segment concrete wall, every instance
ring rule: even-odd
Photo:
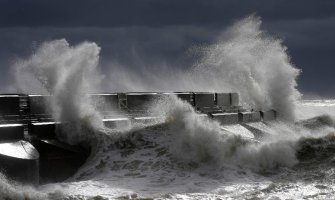
[[[24,139],[24,128],[23,124],[1,124],[0,127],[0,141],[7,140],[20,140]]]
[[[30,110],[30,114],[35,115],[51,115],[52,113],[50,106],[50,96],[48,95],[29,95],[29,102]]]
[[[127,108],[130,110],[146,110],[150,107],[151,103],[155,101],[162,96],[161,94],[153,93],[128,93],[126,94],[127,102]]]
[[[34,136],[36,136],[42,139],[51,139],[55,138],[56,130],[57,126],[61,124],[60,123],[54,122],[40,122],[38,123],[33,123],[30,125],[29,126],[29,133]]]
[[[231,102],[231,106],[239,106],[239,97],[238,93],[230,93]]]
[[[20,113],[20,97],[17,95],[0,95],[0,115],[19,115]]]
[[[38,184],[39,180],[39,154],[35,148],[28,142],[21,140],[13,142],[0,143],[0,171],[4,172],[9,178],[19,182],[27,183]]]
[[[215,105],[215,93],[194,93],[194,105],[196,108],[207,107],[214,107]]]
[[[241,123],[256,122],[261,121],[261,116],[260,112],[240,112],[242,113],[238,113],[239,118],[239,122]]]
[[[218,121],[223,125],[233,124],[237,124],[239,121],[238,114],[236,113],[214,113],[216,114],[212,114],[213,119]]]
[[[37,138],[33,138],[32,142],[37,150],[40,154],[39,166],[40,180],[41,184],[52,182],[60,182],[72,176],[79,168],[79,167],[83,165],[85,161],[88,156],[89,150],[76,146],[69,145],[58,141],[54,139],[45,139],[41,140]]]
[[[222,107],[226,107],[239,106],[239,97],[238,93],[216,93],[216,100],[217,106]]]
[[[216,93],[216,98],[217,106],[222,107],[229,107],[231,106],[231,102],[230,93]]]

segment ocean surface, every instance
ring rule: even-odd
[[[298,103],[296,122],[282,121],[271,122],[266,124],[260,123],[254,123],[248,124],[264,132],[253,138],[249,137],[246,129],[238,125],[223,127],[210,119],[200,117],[185,103],[177,100],[176,105],[168,114],[170,120],[158,121],[148,125],[138,125],[128,130],[101,132],[90,157],[85,164],[74,176],[63,182],[36,186],[19,185],[1,176],[0,197],[11,199],[333,199],[335,190],[335,141],[334,122],[335,100],[305,100]]]

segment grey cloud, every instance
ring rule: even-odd
[[[161,28],[137,27],[111,28],[15,28],[0,28],[0,42],[1,46],[6,48],[0,48],[0,72],[1,74],[0,85],[11,84],[10,69],[11,63],[15,62],[16,58],[24,58],[30,56],[36,47],[44,41],[65,38],[73,45],[85,41],[89,41],[96,42],[101,48],[101,54],[100,64],[102,67],[102,71],[107,71],[111,64],[109,63],[117,63],[130,69],[136,71],[140,71],[144,68],[158,68],[162,65],[178,68],[182,68],[190,66],[193,60],[192,55],[188,55],[188,49],[194,45],[209,44],[218,33],[218,30],[206,29],[200,27],[188,26],[172,26]]]
[[[102,70],[106,70],[110,67],[110,63],[117,63],[139,71],[143,68],[157,68],[161,65],[178,68],[184,68],[193,64],[196,58],[188,54],[188,49],[194,45],[211,44],[224,28],[243,17],[255,13],[263,18],[263,28],[273,35],[283,38],[293,62],[297,67],[302,69],[303,73],[299,81],[299,88],[304,92],[318,93],[322,95],[335,95],[335,86],[332,75],[335,71],[335,64],[333,53],[335,49],[335,1],[331,0],[316,1],[312,0],[261,0],[257,1],[243,0],[237,1],[215,0],[208,1],[194,0],[124,0],[74,1],[60,0],[56,1],[34,0],[0,0],[0,70],[1,76],[0,83],[3,87],[12,81],[9,75],[9,65],[18,57],[26,57],[32,53],[35,45],[47,40],[66,38],[72,45],[87,40],[95,42],[102,47],[101,56],[101,62]]]
[[[236,1],[220,0],[211,0],[207,1],[199,0],[104,0],[95,1],[85,0],[78,1],[74,0],[70,1],[66,0],[49,1],[41,0],[19,0],[15,1],[7,0],[2,0],[0,3],[0,27],[24,26],[33,27],[45,26],[68,27],[92,26],[97,27],[149,26],[180,25],[224,26],[232,21],[254,12],[263,17],[270,20],[291,19],[306,19],[325,18],[334,16],[335,2],[331,0],[324,0],[316,2],[315,0],[261,0],[257,1],[243,0]]]
[[[271,34],[278,35],[284,39],[288,43],[292,46],[303,48],[310,46],[317,47],[323,47],[328,46],[335,45],[335,40],[334,38],[335,26],[332,25],[335,24],[335,15],[334,17],[319,19],[308,19],[282,20],[268,23],[265,19],[265,25],[266,29],[271,30]]]
[[[288,47],[288,51],[292,59],[292,62],[299,68],[303,70],[299,80],[299,87],[303,92],[312,93],[317,93],[324,96],[333,97],[335,96],[335,82],[333,76],[335,69],[335,60],[333,55],[335,51],[335,40],[334,36],[335,32],[335,27],[331,24],[335,24],[335,17],[330,18],[318,19],[291,20],[287,21],[283,20],[277,22],[267,23],[264,26],[274,34],[278,35],[284,39],[284,44]]]

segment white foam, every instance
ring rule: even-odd
[[[237,135],[239,135],[246,138],[250,139],[254,139],[255,137],[253,133],[241,125],[237,124],[235,125],[227,125],[222,127],[222,129]]]

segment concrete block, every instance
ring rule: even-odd
[[[256,122],[261,121],[261,116],[260,112],[240,112],[242,113],[238,113],[239,121],[241,123]]]
[[[12,179],[18,181],[25,183],[29,183],[38,184],[39,180],[39,154],[35,148],[27,141],[19,140],[20,141],[0,143],[0,170],[6,175]]]
[[[0,141],[7,140],[20,140],[24,139],[24,128],[23,124],[0,124]]]
[[[41,139],[51,139],[55,138],[57,126],[58,126],[61,124],[57,122],[39,122],[37,123],[33,123],[30,125],[29,126],[29,134],[37,137]]]
[[[198,108],[198,112],[199,111],[203,113],[209,114],[218,113],[222,113],[222,108],[216,107],[205,107],[201,108]]]
[[[276,118],[276,111],[274,110],[270,110],[268,111],[261,111],[262,120],[264,121],[268,121],[275,120]]]
[[[66,144],[59,141],[55,139],[48,139],[42,140],[35,138],[31,141],[40,154],[40,158],[39,162],[40,162],[39,168],[40,174],[40,183],[55,182],[60,182],[74,175],[78,168],[83,165],[89,154],[88,150],[80,147]]]
[[[0,95],[0,115],[19,115],[20,113],[20,99],[19,95]]]
[[[162,97],[162,95],[157,93],[128,93],[126,94],[127,108],[130,110],[147,110],[151,106],[153,102],[157,101],[158,99]]]
[[[194,93],[194,98],[195,102],[194,105],[196,108],[207,107],[214,107],[215,105],[215,94],[213,93]]]
[[[51,96],[47,95],[29,95],[29,102],[30,110],[30,114],[35,115],[51,115],[52,113],[50,106],[50,102]]]
[[[216,100],[217,106],[222,107],[231,107],[231,102],[230,93],[216,93]]]
[[[98,111],[103,112],[113,111],[117,109],[119,109],[119,103],[118,94],[90,94],[89,97],[93,105]]]
[[[131,123],[130,119],[128,118],[112,118],[110,119],[103,119],[103,121],[104,125],[108,128],[115,129],[125,129],[130,127]]]
[[[237,113],[214,113],[216,114],[212,114],[213,119],[219,121],[222,125],[233,124],[237,124],[239,122],[239,118]]]
[[[239,97],[238,93],[230,93],[231,105],[232,106],[239,106]]]

